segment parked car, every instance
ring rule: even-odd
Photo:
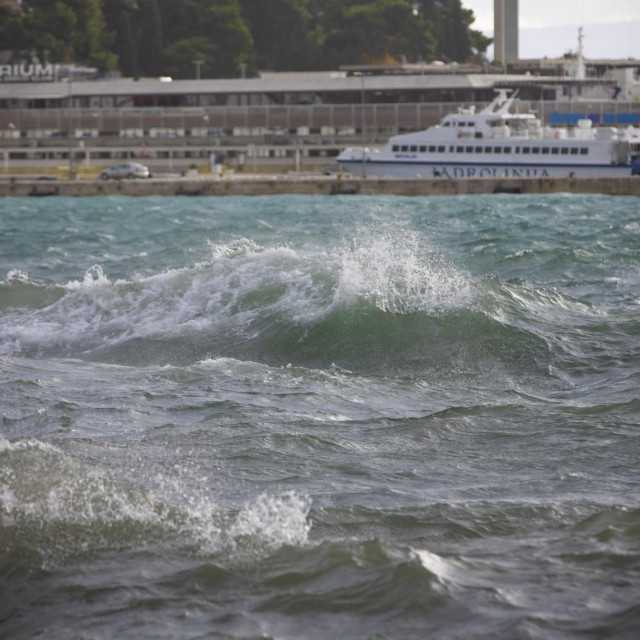
[[[125,178],[129,179],[140,178],[149,178],[151,175],[148,167],[142,164],[133,162],[126,162],[117,164],[100,172],[99,176],[101,180],[116,179],[121,179]]]

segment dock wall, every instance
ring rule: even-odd
[[[317,195],[344,195],[349,194],[419,196],[505,193],[522,194],[576,193],[614,195],[640,195],[640,176],[615,178],[487,178],[447,179],[443,178],[421,179],[337,177],[333,176],[275,176],[251,176],[215,179],[162,179],[113,181],[81,180],[54,181],[13,179],[0,181],[0,197],[51,196],[89,196],[112,195],[139,196],[172,196],[176,195],[195,196],[268,195],[300,194]]]

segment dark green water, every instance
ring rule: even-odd
[[[637,638],[640,611],[640,199],[597,196],[503,196],[425,198],[355,197],[0,199],[0,638],[49,638],[500,639]]]

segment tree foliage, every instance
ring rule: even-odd
[[[483,54],[491,41],[473,28],[473,13],[462,6],[462,0],[24,0],[22,13],[0,6],[0,40],[17,61],[37,58],[42,61],[83,64],[105,69],[119,68],[123,75],[133,77],[170,75],[177,78],[194,78],[196,71],[194,61],[200,60],[201,77],[238,77],[242,68],[251,73],[266,69],[281,71],[329,69],[348,64],[391,62],[404,59],[411,62],[434,59],[465,61]]]
[[[13,19],[19,23],[19,39],[12,50],[23,58],[37,58],[42,61],[51,61],[59,63],[77,62],[105,69],[114,69],[117,65],[117,55],[112,51],[114,36],[106,28],[102,8],[103,0],[24,0],[22,13],[15,14]]]
[[[332,25],[326,24],[327,34],[325,45],[325,54],[334,65],[344,64],[345,61],[352,63],[378,63],[401,59],[425,59],[431,56],[435,49],[436,41],[431,32],[431,24],[405,0],[372,0],[366,3],[359,3],[344,7],[341,13],[340,20]]]

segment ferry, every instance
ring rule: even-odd
[[[440,124],[419,132],[394,136],[380,150],[361,147],[347,148],[338,155],[337,161],[343,169],[359,176],[471,178],[532,177],[568,177],[573,176],[614,177],[640,175],[640,128],[594,128],[591,119],[582,119],[572,128],[545,127],[533,112],[512,113],[511,108],[518,93],[499,88],[493,102],[477,113],[474,107],[458,109],[457,113],[445,115]]]

